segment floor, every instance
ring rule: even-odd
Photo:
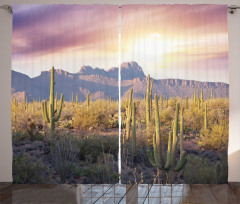
[[[224,203],[222,204],[229,203],[231,204],[240,203],[240,183],[233,183],[217,185],[189,185],[185,184],[167,185],[156,185],[145,184],[137,185],[125,185],[117,184],[113,185],[109,184],[99,185],[69,185],[65,184],[59,185],[31,185],[27,184],[17,185],[9,183],[0,183],[0,190],[1,194],[0,201],[1,204],[9,203],[24,204],[75,204],[75,203],[88,204],[96,203],[103,204],[111,204],[118,203],[122,204],[127,203],[127,204],[144,203],[157,204],[161,203],[165,204],[176,203],[204,203],[208,204],[217,203],[215,204]]]

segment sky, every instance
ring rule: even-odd
[[[222,5],[128,5],[121,8],[121,62],[135,61],[142,67],[145,74],[149,74],[153,77],[158,79],[171,78],[188,79],[192,80],[224,82],[228,83],[228,39],[227,16],[227,7]],[[118,66],[118,57],[119,53],[118,42],[118,31],[119,19],[118,6],[108,5],[20,5],[14,7],[12,47],[12,69],[26,74],[32,77],[39,75],[41,71],[48,70],[53,66],[57,69],[62,69],[74,73],[78,71],[82,65],[88,65],[106,69]]]

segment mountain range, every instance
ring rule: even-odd
[[[79,101],[85,101],[88,93],[93,94],[93,99],[106,98],[110,97],[114,100],[118,100],[118,67],[113,67],[107,70],[97,68],[93,68],[90,66],[82,66],[77,73],[72,73],[59,69],[55,69],[55,91],[58,92],[58,98],[62,92],[66,101],[70,101],[73,93],[75,97],[78,92],[79,96]],[[153,93],[161,94],[165,97],[180,96],[186,96],[191,97],[196,86],[198,96],[200,95],[200,91],[203,90],[204,98],[207,98],[213,88],[215,97],[228,97],[229,93],[229,84],[221,82],[204,82],[192,80],[172,79],[153,79]],[[16,97],[18,100],[22,100],[26,96],[30,102],[33,99],[44,99],[49,98],[51,70],[42,72],[39,76],[32,78],[24,74],[12,70],[12,86],[11,91],[12,97]],[[133,97],[139,97],[143,98],[147,88],[147,78],[142,69],[136,62],[126,62],[121,64],[121,96],[125,97],[132,87],[134,91]]]

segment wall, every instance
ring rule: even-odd
[[[0,92],[1,100],[0,113],[1,117],[0,128],[1,132],[0,139],[0,182],[8,182],[12,181],[12,166],[11,168],[12,160],[11,135],[10,104],[11,82],[11,48],[12,16],[6,10],[0,10]],[[240,84],[240,40],[240,9],[234,14],[228,14],[229,42],[229,61],[230,95],[230,121],[228,161],[229,161],[229,181],[236,181],[240,182],[240,175],[239,171],[240,167],[240,105],[240,90],[239,92]],[[97,4],[113,4],[117,5],[130,4],[165,4],[170,2],[164,0],[106,0],[83,0],[21,0],[21,4]],[[240,6],[239,0],[172,0],[170,4],[221,4],[236,5]],[[1,0],[0,5],[7,5],[20,4],[18,0]]]

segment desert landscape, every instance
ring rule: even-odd
[[[84,66],[76,73],[70,73],[60,69],[50,69],[33,78],[19,72],[12,71],[12,109],[13,173],[14,183],[118,183],[118,130],[119,126],[118,111],[118,68],[114,67],[106,70]],[[227,183],[227,156],[229,117],[229,85],[222,82],[203,82],[191,80],[171,79],[155,79],[145,75],[141,67],[135,62],[126,62],[121,65],[121,93],[122,167],[122,183]]]

